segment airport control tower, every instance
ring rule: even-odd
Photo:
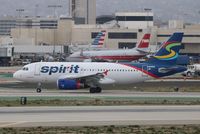
[[[75,24],[96,24],[96,0],[70,0],[70,9],[71,7],[70,12],[71,16],[74,18],[75,22]]]

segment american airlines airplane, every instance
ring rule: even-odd
[[[165,42],[157,53],[147,61],[142,63],[97,63],[91,62],[93,63],[83,62],[41,62],[33,63],[26,65],[20,70],[14,73],[14,78],[15,78],[21,81],[33,83],[38,83],[37,92],[41,92],[41,83],[53,83],[57,84],[58,89],[65,90],[74,90],[78,89],[89,88],[91,93],[100,93],[102,90],[101,86],[105,84],[129,84],[138,82],[142,82],[148,80],[156,78],[157,79],[162,77],[171,75],[185,71],[187,67],[176,65],[176,61],[181,47],[181,43],[183,35],[183,33],[174,33],[167,42]]]
[[[136,48],[130,49],[112,50],[108,50],[90,51],[83,51],[75,52],[72,54],[67,58],[67,61],[72,62],[80,62],[89,60],[98,61],[130,61],[137,60],[147,55],[148,54],[148,50],[150,38],[150,34],[145,34],[139,43],[138,43]],[[95,42],[97,42],[94,44],[98,44],[98,37]]]
[[[104,49],[105,51],[104,44],[106,35],[106,31],[104,30],[103,30],[99,32],[98,33],[95,38],[91,44],[88,44],[86,49],[88,50],[86,51],[93,50],[103,50]],[[71,48],[73,52],[74,51],[77,52],[77,50],[73,50],[74,48],[73,47]],[[78,51],[81,52],[83,51]]]
[[[106,35],[106,31],[105,30],[101,30],[103,31],[99,32],[94,40],[91,45],[93,46],[91,47],[96,47],[100,48],[103,47]]]

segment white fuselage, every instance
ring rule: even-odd
[[[146,53],[138,51],[135,49],[124,49],[120,50],[106,50],[94,51],[90,51],[76,52],[69,56],[67,60],[70,61],[82,61],[86,59],[95,59],[116,61],[116,60],[121,61],[121,60],[124,61],[129,61],[138,60],[140,58],[145,56],[146,54]]]
[[[106,78],[107,79],[115,81],[112,84],[128,84],[145,81],[145,80],[152,79],[152,77],[143,73],[143,72],[132,67],[117,63],[86,63],[66,62],[37,62],[39,63],[34,63],[24,66],[25,69],[17,71],[14,75],[15,78],[22,81],[27,82],[35,83],[39,82],[44,83],[56,83],[59,79],[71,76],[71,77],[76,78],[80,77],[84,75],[85,76],[100,73],[106,72],[104,76],[106,82]],[[111,83],[108,82],[108,84],[111,84]]]

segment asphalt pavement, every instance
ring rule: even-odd
[[[73,107],[10,107],[4,107],[0,109],[0,127],[27,127],[48,126],[93,126],[116,125],[161,125],[184,124],[200,124],[200,106],[77,106]]]

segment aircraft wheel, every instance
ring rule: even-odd
[[[192,73],[191,72],[187,72],[187,76],[191,77],[192,75]]]
[[[41,91],[41,88],[37,88],[36,91],[37,93],[41,93],[42,89]]]
[[[200,72],[198,72],[198,76],[200,76]]]
[[[41,85],[43,84],[39,83],[38,84],[36,91],[37,93],[41,93],[42,92]]]
[[[101,93],[102,89],[99,87],[91,87],[90,89],[90,93]]]
[[[92,87],[90,89],[90,93],[96,93],[96,88]]]
[[[96,93],[101,93],[102,89],[99,87],[96,88]]]

